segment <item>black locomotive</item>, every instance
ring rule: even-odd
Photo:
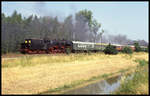
[[[40,53],[38,54],[45,53],[65,53],[68,48],[71,50],[72,46],[72,42],[71,41],[63,40],[55,40],[39,39],[25,39],[25,41],[26,42],[22,43],[21,44],[20,52],[23,53],[27,53],[31,54],[30,53],[32,54],[37,53],[35,54]]]

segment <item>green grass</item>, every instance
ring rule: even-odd
[[[148,61],[145,61],[144,59],[142,60],[138,60],[139,64],[138,66],[142,67],[148,64]]]
[[[145,89],[146,86],[147,88],[148,83],[148,62],[144,60],[139,60],[139,59],[134,62],[139,62],[139,66],[138,64],[137,68],[133,74],[133,78],[131,79],[126,80],[128,79],[126,79],[124,80],[119,89],[119,91],[118,89],[115,93],[114,91],[114,94],[147,94],[148,92],[146,87]],[[144,87],[144,88],[142,88],[141,85],[145,86]]]

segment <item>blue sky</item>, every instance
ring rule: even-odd
[[[102,28],[107,32],[103,34],[111,34],[116,35],[120,34],[125,35],[130,39],[135,40],[144,40],[148,41],[149,38],[148,33],[149,35],[148,23],[149,25],[148,10],[148,2],[51,2],[33,2],[29,1],[31,2],[2,2],[2,12],[9,16],[15,11],[13,10],[17,10],[17,12],[22,14],[23,16],[27,17],[33,14],[34,16],[35,14],[38,16],[58,16],[60,21],[62,19],[71,14],[73,14],[81,10],[85,9],[90,10],[93,12],[93,16],[96,20],[102,24]]]

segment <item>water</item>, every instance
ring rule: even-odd
[[[109,78],[105,80],[104,80],[91,84],[88,85],[84,87],[76,89],[74,89],[70,91],[63,93],[64,94],[111,94],[111,92],[115,91],[118,87],[119,89],[120,84],[120,81],[122,76],[120,75],[110,78]],[[132,74],[131,76],[133,77]]]

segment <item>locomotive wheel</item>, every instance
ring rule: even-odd
[[[45,53],[49,54],[49,50],[46,50]]]
[[[38,54],[38,50],[35,50],[35,54]]]
[[[65,53],[65,49],[62,49],[62,53]]]
[[[49,48],[47,51],[48,54],[51,54],[53,49],[54,48]]]
[[[61,53],[65,53],[65,47],[63,46],[61,46],[60,51],[61,49]]]
[[[52,47],[48,49],[48,53],[51,54],[55,54],[56,53],[56,49],[55,51],[54,47]]]
[[[32,54],[32,51],[30,50],[27,52],[30,54]]]

